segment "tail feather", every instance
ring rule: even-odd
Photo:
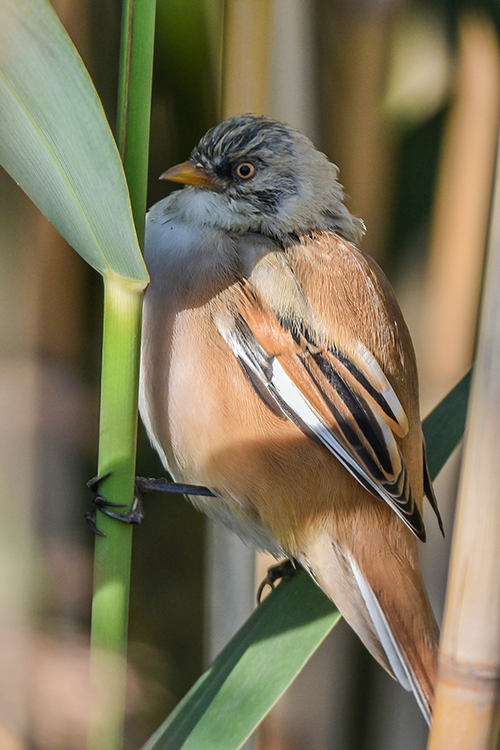
[[[397,642],[393,634],[378,600],[362,575],[361,572],[351,556],[350,561],[356,581],[358,585],[375,629],[379,638],[395,677],[407,691],[411,691],[412,687],[409,672],[408,663]]]
[[[405,689],[414,693],[417,702],[428,725],[430,725],[432,712],[429,690],[424,688],[417,678],[410,662],[391,628],[381,605],[373,591],[361,573],[352,556],[350,562],[361,593],[388,660],[394,676]]]
[[[438,629],[427,598],[422,578],[417,567],[385,549],[385,554],[375,555],[368,565],[366,548],[354,557],[352,549],[343,549],[338,540],[333,540],[330,534],[317,535],[306,551],[306,559],[301,561],[324,591],[336,604],[344,617],[379,663],[408,691],[412,691],[426,721],[430,724],[434,697],[434,685],[437,665]]]

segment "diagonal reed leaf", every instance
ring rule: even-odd
[[[144,746],[143,750],[237,750],[263,719],[339,620],[340,615],[332,603],[304,572],[291,579],[283,581],[257,609],[213,663]],[[432,477],[436,476],[461,439],[464,430],[470,379],[469,372],[423,422]]]
[[[0,162],[70,244],[96,269],[104,274],[111,272],[130,280],[147,283],[148,277],[137,241],[126,183],[118,151],[99,99],[89,76],[72,43],[47,0],[0,0]]]

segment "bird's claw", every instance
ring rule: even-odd
[[[105,532],[100,531],[96,524],[96,509],[94,508],[89,510],[84,513],[85,521],[86,519],[87,524],[94,534],[101,536],[106,536]]]
[[[299,564],[293,559],[287,559],[275,565],[269,567],[266,576],[259,586],[257,593],[257,604],[261,603],[262,594],[266,586],[270,586],[271,590],[275,588],[277,581],[294,576],[299,571]]]
[[[111,502],[98,492],[99,485],[113,473],[111,470],[101,477],[95,477],[87,482],[87,486],[90,492],[90,497],[93,508],[85,513],[85,518],[88,525],[94,533],[100,536],[106,536],[106,534],[98,529],[96,523],[96,515],[97,509],[109,517],[126,523],[139,525],[143,522],[144,516],[141,497],[135,496],[132,508],[123,513],[117,513],[111,509],[128,507],[124,504]]]

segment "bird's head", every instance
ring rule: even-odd
[[[344,197],[342,187],[337,179],[338,168],[315,148],[309,139],[289,126],[268,118],[245,115],[232,118],[211,129],[200,141],[188,161],[169,169],[160,177],[191,185],[190,209],[199,221],[234,232],[259,232],[282,241],[288,237],[314,231],[333,230],[350,241],[359,242],[365,227],[360,220],[352,216],[343,203]]]

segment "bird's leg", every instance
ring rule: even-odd
[[[153,479],[141,477],[135,477],[134,499],[132,507],[124,513],[118,513],[111,508],[127,507],[123,504],[113,503],[107,500],[98,490],[100,484],[113,473],[109,472],[101,477],[95,477],[86,483],[91,495],[91,501],[93,508],[85,513],[86,521],[93,532],[104,537],[105,534],[96,527],[96,513],[97,509],[112,518],[126,523],[140,525],[144,519],[143,499],[145,494],[154,491],[211,496],[215,496],[207,487],[169,482],[164,479]]]
[[[270,586],[273,590],[277,581],[294,576],[301,568],[300,564],[295,559],[291,558],[292,559],[286,559],[268,568],[267,575],[261,583],[257,592],[257,604],[260,604],[263,591],[266,586]]]
[[[165,479],[157,479],[141,477],[136,477],[135,484],[135,494],[142,497],[146,494],[153,491],[158,491],[168,493],[177,493],[191,495],[215,496],[211,490],[204,486],[178,483],[169,481]]]

